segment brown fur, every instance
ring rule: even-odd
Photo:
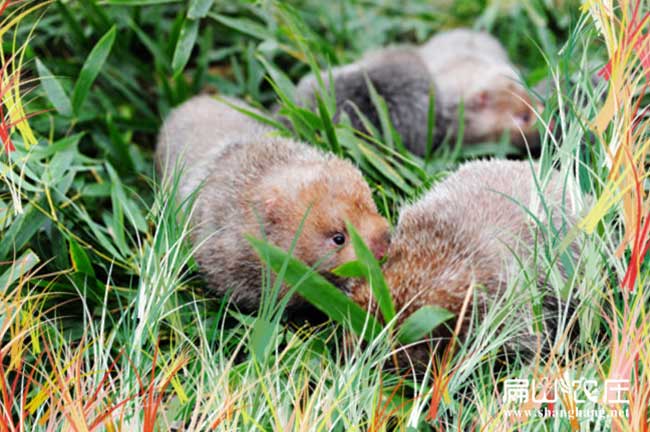
[[[346,219],[355,226],[378,256],[386,251],[388,239],[388,223],[378,214],[369,188],[358,170],[350,163],[293,140],[273,136],[273,131],[223,103],[207,97],[196,97],[172,112],[161,130],[156,158],[164,177],[168,180],[170,168],[182,161],[184,168],[180,183],[181,198],[185,198],[202,182],[192,219],[196,226],[192,238],[197,247],[195,256],[212,290],[221,295],[231,290],[234,302],[246,310],[258,307],[261,294],[261,262],[244,238],[245,233],[261,238],[263,229],[269,241],[286,250],[290,247],[302,219],[309,212],[293,254],[310,266],[329,255],[319,269],[326,271],[355,258],[345,230]],[[346,241],[341,249],[331,239],[338,232],[346,234]],[[302,299],[292,298],[290,306],[303,305]],[[235,104],[242,105],[241,101],[231,100]]]
[[[485,308],[504,291],[510,275],[520,269],[513,252],[526,263],[536,242],[536,235],[546,235],[537,229],[524,209],[530,209],[543,223],[548,225],[546,214],[535,201],[537,196],[529,163],[493,160],[467,163],[441,183],[437,185],[421,199],[403,209],[388,251],[384,272],[398,310],[405,309],[400,318],[401,322],[423,305],[435,305],[443,307],[458,315],[471,285],[475,287],[474,294]],[[545,203],[552,209],[552,225],[560,230],[565,216],[571,224],[575,207],[570,201],[566,203],[568,215],[564,215],[561,181],[555,173],[544,190]],[[367,284],[363,283],[353,288],[353,299],[366,308],[373,303]],[[535,337],[522,335],[515,343],[534,352]],[[421,347],[410,353],[421,360],[427,360],[427,351]],[[548,293],[545,307],[553,308],[554,293]],[[464,333],[470,321],[468,314],[462,328]],[[543,287],[545,281],[540,279],[539,285]],[[547,325],[554,325],[550,317]],[[549,335],[555,329],[548,328]]]

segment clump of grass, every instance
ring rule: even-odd
[[[3,58],[0,190],[0,426],[6,429],[233,430],[516,430],[600,428],[639,431],[647,421],[647,290],[642,289],[650,271],[637,246],[637,288],[632,294],[620,291],[632,255],[619,247],[630,227],[630,206],[614,206],[600,213],[591,235],[575,229],[545,234],[532,262],[521,262],[504,297],[496,301],[483,320],[474,319],[469,337],[434,357],[431,367],[421,375],[391,371],[396,349],[428,332],[397,331],[389,325],[399,311],[392,311],[374,261],[340,270],[368,276],[373,271],[374,288],[382,299],[385,328],[362,314],[338,313],[339,322],[311,328],[286,325],[276,304],[265,304],[268,314],[244,315],[226,300],[206,297],[192,257],[189,218],[193,202],[177,203],[173,183],[164,189],[155,183],[151,155],[160,121],[177,104],[204,89],[241,97],[267,112],[275,102],[289,122],[289,128],[268,117],[281,131],[356,161],[373,188],[380,210],[394,222],[401,202],[414,199],[466,158],[506,153],[504,142],[466,149],[453,143],[421,159],[402,150],[389,123],[365,136],[332,119],[334,99],[325,87],[317,111],[295,105],[292,86],[301,75],[355,60],[363,51],[392,42],[421,42],[437,29],[460,24],[489,29],[499,36],[531,85],[550,75],[553,88],[542,121],[554,118],[560,132],[543,136],[540,182],[553,166],[566,178],[566,194],[588,208],[592,203],[585,194],[601,197],[609,190],[607,145],[617,148],[631,125],[621,123],[592,135],[589,122],[602,109],[604,88],[617,83],[594,84],[590,75],[607,57],[592,18],[580,14],[574,2],[491,3],[458,0],[432,11],[430,2],[415,0],[398,9],[384,2],[340,2],[332,4],[309,0],[291,3],[221,4],[203,0],[150,2],[65,2],[0,4]],[[503,402],[503,381],[508,378],[580,378],[600,380],[618,374],[633,379],[629,419],[512,418]],[[558,322],[578,321],[575,342],[559,333],[550,356],[502,358],[499,354],[523,329],[537,334],[533,323],[512,317],[535,316],[536,285],[541,267],[554,296],[579,300],[575,315],[562,310]],[[322,283],[295,261],[257,241],[258,249],[307,296]],[[567,237],[582,244],[579,256],[567,256]],[[559,263],[572,270],[567,280],[556,275]],[[637,142],[644,142],[644,128],[636,128]],[[466,313],[478,316],[471,301]],[[630,78],[630,83],[643,87],[643,80]]]

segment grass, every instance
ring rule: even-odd
[[[453,430],[649,430],[650,364],[646,249],[647,208],[645,178],[647,122],[634,103],[645,100],[645,74],[635,56],[611,56],[627,35],[622,30],[642,19],[623,14],[634,6],[621,0],[615,15],[599,14],[604,3],[595,0],[590,14],[571,1],[498,2],[457,0],[434,6],[426,0],[413,0],[402,5],[376,0],[323,2],[302,0],[287,3],[135,0],[84,1],[0,2],[2,50],[0,195],[0,430]],[[549,77],[553,85],[541,120],[556,119],[560,135],[544,135],[540,179],[554,165],[566,179],[566,194],[577,198],[588,215],[581,226],[558,234],[543,226],[547,239],[533,257],[542,267],[524,261],[510,288],[481,321],[474,319],[470,338],[438,356],[425,375],[390,373],[400,333],[388,325],[367,333],[370,323],[360,320],[350,333],[345,318],[313,328],[287,324],[272,297],[259,314],[241,314],[225,299],[213,299],[202,291],[189,240],[191,202],[177,203],[173,189],[159,188],[151,157],[161,121],[173,107],[202,90],[241,97],[270,115],[275,104],[290,121],[290,126],[274,123],[285,133],[355,161],[369,181],[381,212],[395,223],[401,203],[415,199],[464,160],[489,155],[503,156],[514,153],[506,141],[466,148],[450,143],[422,159],[405,152],[388,124],[364,139],[344,124],[332,124],[333,99],[325,90],[321,104],[313,113],[293,104],[293,84],[305,73],[352,61],[366,50],[391,43],[421,42],[438,30],[460,25],[489,29],[501,39],[530,87]],[[628,418],[513,418],[503,397],[505,378],[585,380],[631,379]],[[534,289],[537,268],[543,268],[554,292],[577,300],[578,337],[574,344],[559,335],[550,358],[514,358],[505,363],[499,355],[526,322],[516,318],[536,312],[525,293]],[[273,263],[299,281],[304,271],[281,255]],[[563,253],[566,236],[578,236],[582,252],[574,259]],[[612,57],[612,79],[595,85],[591,77]],[[574,270],[568,282],[557,276],[558,261]],[[620,106],[607,109],[605,92],[616,92]],[[583,409],[614,408],[599,402],[586,402]],[[309,275],[299,290],[315,286]],[[609,27],[620,30],[604,35],[597,30]],[[570,408],[576,399],[564,398],[562,405]]]

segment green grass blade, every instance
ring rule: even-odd
[[[149,6],[165,4],[176,3],[180,3],[184,0],[108,0],[108,4],[112,5],[135,6]]]
[[[343,155],[341,147],[337,139],[332,122],[332,120],[327,108],[319,94],[316,94],[316,98],[321,119],[325,132],[327,138],[330,146],[330,150],[335,154],[339,156]]]
[[[381,331],[381,327],[373,317],[368,316],[366,312],[322,276],[305,264],[290,256],[284,251],[277,247],[255,238],[246,237],[261,258],[266,261],[274,272],[280,272],[288,260],[284,277],[285,282],[296,289],[296,292],[320,310],[328,315],[331,319],[348,327],[357,334],[363,336],[367,341],[371,341]]]
[[[95,81],[108,57],[116,37],[116,28],[114,25],[100,40],[90,53],[81,70],[73,92],[72,101],[72,107],[75,115],[79,115],[82,107],[87,97],[93,82]]]
[[[213,19],[228,27],[262,40],[274,39],[274,35],[266,28],[258,23],[247,18],[233,18],[213,13],[209,13],[208,16]]]
[[[294,101],[295,97],[295,86],[283,71],[281,71],[270,62],[262,55],[259,55],[255,57],[265,68],[276,86],[278,95],[290,101]]]
[[[363,143],[359,143],[358,147],[366,160],[397,187],[403,191],[409,197],[413,192],[413,188],[408,185],[397,171],[386,162],[384,158],[379,155],[367,145]]]
[[[95,272],[94,272],[90,258],[84,250],[74,239],[70,238],[68,242],[69,242],[69,252],[73,267],[76,271],[88,275],[95,277]]]
[[[214,2],[214,0],[191,0],[188,12],[188,18],[193,19],[197,19],[205,17],[208,13],[210,8]]]
[[[366,272],[366,276],[383,317],[386,323],[392,321],[396,314],[395,308],[390,291],[382,273],[379,263],[356,230],[350,223],[346,223],[347,229],[359,263]]]
[[[68,117],[72,116],[72,106],[69,97],[65,92],[60,82],[55,78],[47,67],[37,58],[36,61],[36,68],[43,88],[49,100],[57,111],[62,115]]]
[[[199,20],[194,20],[186,19],[181,29],[178,41],[177,42],[172,61],[172,68],[174,75],[180,74],[188,62],[197,38],[198,32]]]
[[[29,248],[21,257],[14,261],[11,267],[4,272],[0,277],[0,292],[5,290],[18,279],[31,270],[40,260],[38,256]]]
[[[432,305],[428,305],[420,308],[406,319],[399,328],[397,336],[399,342],[403,344],[410,344],[423,339],[437,327],[454,316],[454,314],[444,308]]]
[[[436,99],[435,90],[433,86],[431,86],[429,94],[429,103],[427,115],[427,137],[425,153],[425,160],[428,161],[430,160],[433,153],[434,143],[436,124],[436,105],[435,103]]]
[[[363,278],[367,277],[367,271],[360,262],[355,260],[345,263],[338,267],[332,270],[332,273],[338,276],[350,278]]]
[[[268,358],[274,337],[277,333],[277,325],[263,317],[260,316],[255,319],[251,335],[251,343],[250,345],[253,356],[259,363],[263,363]]]

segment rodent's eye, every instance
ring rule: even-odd
[[[332,240],[336,245],[340,246],[344,244],[346,240],[345,234],[338,232],[332,236]]]
[[[525,113],[520,114],[519,118],[523,123],[528,124],[530,121],[531,120],[531,116],[529,112],[525,112]]]

